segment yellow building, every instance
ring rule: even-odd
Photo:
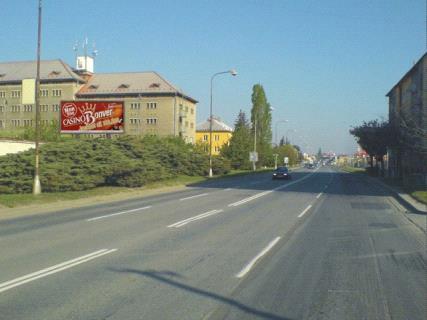
[[[213,155],[218,155],[222,146],[228,144],[233,132],[232,128],[223,122],[217,117],[213,117],[212,126],[212,149],[211,151]],[[196,139],[197,143],[203,144],[205,151],[209,152],[210,138],[210,119],[206,119],[208,120],[196,126]]]
[[[58,121],[60,116],[60,104],[62,100],[117,100],[124,101],[125,113],[125,133],[131,135],[141,135],[180,136],[188,143],[195,143],[196,100],[187,95],[156,72],[93,73],[93,58],[87,57],[82,61],[92,62],[87,69],[84,65],[72,68],[61,60],[53,60],[41,61],[40,104],[41,124],[47,125]],[[0,63],[0,130],[17,131],[35,125],[35,105],[22,104],[22,80],[34,78],[36,73],[36,61],[24,61],[22,62],[8,62]]]

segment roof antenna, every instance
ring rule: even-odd
[[[73,46],[73,50],[75,53],[75,58],[76,68],[78,68],[78,62],[77,64],[78,58],[78,49],[79,45],[78,41],[75,41],[75,44]]]
[[[98,55],[98,50],[96,48],[96,44],[97,43],[93,42],[93,47],[92,54],[94,58]]]

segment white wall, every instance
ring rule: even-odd
[[[15,141],[10,141],[2,140],[4,141],[0,141],[0,156],[1,156],[12,153],[16,153],[28,150],[29,149],[34,148],[34,144],[33,142]]]

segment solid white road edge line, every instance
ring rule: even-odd
[[[220,209],[218,210],[212,210],[205,213],[200,214],[196,216],[185,219],[177,222],[166,227],[171,228],[173,227],[178,228],[187,224],[194,221],[202,219],[207,217],[224,211],[225,210]]]
[[[313,206],[311,205],[309,205],[299,216],[298,214],[298,218],[300,218],[309,210],[311,210],[309,209]]]
[[[196,195],[183,198],[179,199],[179,201],[183,201],[191,199],[200,197],[208,195],[208,193],[202,193],[204,194],[200,194]]]
[[[142,210],[145,210],[150,208],[153,206],[145,206],[147,207],[138,208],[124,211],[116,213],[100,216],[92,218],[85,220],[89,222],[98,220],[115,216],[124,214],[131,213]]]
[[[113,252],[117,251],[118,249],[104,249],[76,258],[53,266],[12,280],[0,284],[0,293],[9,290],[13,288],[24,284],[47,276],[70,268],[80,264],[94,259]]]
[[[270,193],[274,191],[281,190],[286,188],[290,186],[300,182],[312,176],[319,168],[313,172],[297,180],[283,185],[275,188],[271,190],[256,194],[252,196],[230,204],[229,203],[228,207],[232,207],[240,205]]]
[[[261,258],[277,244],[281,237],[277,237],[269,243],[263,250],[246,265],[236,276],[237,278],[241,278],[245,276],[252,268],[260,258]]]
[[[323,192],[319,193],[316,197],[316,199],[318,199],[322,196]]]

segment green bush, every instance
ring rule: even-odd
[[[198,147],[190,144],[186,144],[182,139],[174,137],[161,138],[156,136],[148,136],[141,138],[126,136],[122,136],[115,139],[69,139],[43,144],[40,148],[40,176],[43,192],[80,191],[100,186],[140,187],[148,183],[172,178],[178,175],[187,175],[191,176],[206,175],[208,171],[208,156]],[[28,193],[32,191],[34,168],[34,149],[21,153],[0,157],[0,193]],[[227,173],[230,169],[230,161],[220,157],[213,157],[213,170],[215,174]]]

